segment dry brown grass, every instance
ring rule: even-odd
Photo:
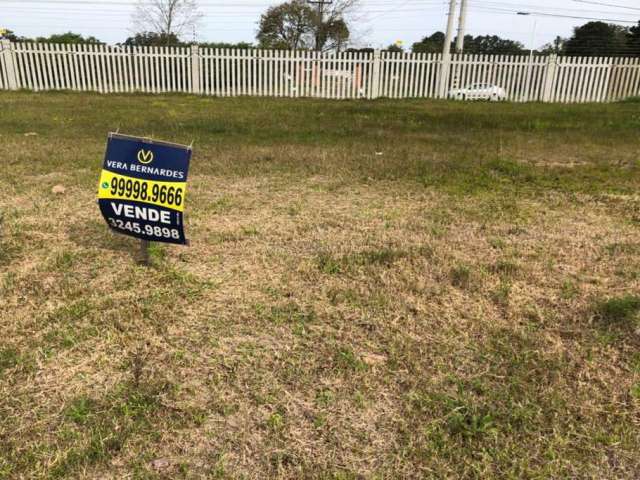
[[[593,157],[609,140],[591,137],[584,111],[576,106],[570,135],[574,176],[561,169],[560,138],[539,139],[539,131],[506,133],[499,147],[521,162],[488,164],[485,186],[452,169],[453,180],[438,184],[429,166],[422,180],[396,172],[419,157],[445,162],[446,129],[416,134],[413,114],[464,115],[485,125],[484,108],[517,115],[547,116],[544,106],[494,106],[406,103],[407,136],[398,133],[403,120],[385,111],[387,104],[362,104],[367,115],[394,126],[382,159],[347,138],[324,147],[303,141],[274,143],[253,138],[242,147],[205,135],[199,113],[176,112],[174,120],[199,140],[188,199],[190,248],[158,247],[153,252],[155,268],[135,265],[135,241],[112,235],[102,223],[93,197],[104,133],[52,136],[23,137],[23,124],[31,113],[55,131],[65,102],[100,103],[104,97],[15,95],[0,100],[25,102],[25,111],[3,121],[1,153],[10,160],[11,173],[0,179],[2,212],[0,326],[0,478],[629,478],[640,470],[640,333],[633,302],[623,303],[621,321],[603,316],[597,304],[640,292],[640,255],[637,140],[621,129],[617,148],[609,150],[605,169]],[[453,148],[450,161],[464,162],[472,149],[495,150],[494,138],[477,126]],[[233,119],[259,107],[253,100],[219,100],[209,103]],[[355,104],[308,103],[313,112],[343,108],[344,122],[360,118]],[[123,118],[151,97],[108,97]],[[85,111],[66,113],[77,124],[101,123]],[[634,115],[621,106],[606,106],[598,115]],[[270,116],[247,119],[245,129],[265,125]],[[56,183],[67,187],[64,196],[50,193]],[[199,100],[176,96],[176,102],[197,105]],[[294,119],[283,127],[298,135]],[[486,123],[487,130],[510,128]]]

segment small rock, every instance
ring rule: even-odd
[[[60,185],[55,185],[51,190],[53,194],[60,195],[64,194],[66,192],[66,188],[64,186]]]
[[[170,464],[169,460],[164,458],[160,458],[154,460],[150,462],[150,466],[155,470],[160,470],[168,468]]]
[[[35,132],[28,132],[23,135],[27,137],[32,136],[36,136],[39,134]]]

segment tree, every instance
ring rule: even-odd
[[[545,44],[540,50],[542,54],[554,54],[558,55],[563,53],[567,39],[557,35],[553,42]]]
[[[324,21],[319,21],[316,14],[316,23],[315,50],[319,51],[336,49],[335,50],[340,51],[348,42],[350,36],[350,32],[346,22],[341,18],[335,18]]]
[[[630,28],[627,34],[627,45],[630,53],[636,56],[640,56],[640,20],[637,25]]]
[[[314,32],[313,28],[315,11],[302,0],[294,0],[276,6],[270,7],[260,18],[258,33],[256,37],[261,47],[265,48],[288,49],[311,48],[314,40]]]
[[[356,8],[359,0],[334,0],[331,4],[323,5],[319,9],[314,8],[305,0],[291,0],[279,5],[271,7],[261,16],[257,38],[260,46],[266,48],[305,49],[314,49],[320,51],[344,49],[350,38],[350,30],[346,16]]]
[[[573,36],[567,40],[564,49],[565,55],[580,56],[609,56],[622,54],[626,52],[627,36],[627,29],[620,26],[599,21],[587,23],[574,29]]]
[[[348,18],[359,6],[359,0],[334,0],[327,4],[319,4],[314,20],[315,43],[314,47],[316,51],[333,50],[340,50],[345,47],[350,38],[351,34],[349,26],[350,22]]]
[[[253,44],[246,42],[231,43],[225,42],[202,42],[198,44],[200,47],[214,49],[233,49],[248,50],[256,48]]]
[[[465,36],[464,53],[474,54],[495,55],[515,55],[525,53],[525,47],[519,42],[507,39],[504,39],[496,35],[479,36],[475,37],[470,35]]]
[[[464,53],[475,54],[494,54],[511,55],[524,53],[525,49],[521,43],[494,35],[478,36],[466,35],[464,42]],[[430,36],[425,37],[419,42],[413,44],[412,49],[414,53],[442,53],[446,35],[442,32],[436,32]]]
[[[4,39],[8,40],[12,42],[32,42],[33,40],[29,38],[20,36],[20,37],[15,34],[12,30],[8,29],[2,29],[0,32],[0,39]]]
[[[135,31],[142,32],[152,32],[160,35],[167,41],[172,40],[173,36],[179,37],[189,29],[193,28],[195,29],[202,16],[198,9],[196,0],[139,0],[134,13],[133,20]]]
[[[430,36],[425,37],[419,42],[414,43],[412,46],[412,53],[442,53],[446,36],[443,32],[438,31]]]
[[[385,48],[386,51],[396,53],[402,53],[405,51],[404,50],[401,45],[397,44],[398,43],[394,43],[392,44],[391,44]]]
[[[375,51],[375,49],[371,47],[365,47],[363,48],[347,48],[345,51],[348,53],[356,53],[373,54]]]
[[[123,45],[132,46],[143,46],[147,47],[160,46],[178,46],[182,45],[178,37],[174,33],[169,34],[152,32],[144,32],[136,34],[132,37],[127,38]]]
[[[96,38],[92,36],[84,37],[82,34],[74,33],[70,31],[62,34],[53,34],[48,37],[38,37],[35,41],[43,43],[68,44],[99,44],[104,43]]]

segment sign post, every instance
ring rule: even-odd
[[[116,232],[141,239],[142,262],[148,265],[149,259],[148,247],[151,241],[178,244],[188,244],[184,231],[184,209],[187,177],[192,152],[191,147],[142,138],[110,133],[108,139],[104,163],[99,182],[98,199],[101,212],[109,227]]]

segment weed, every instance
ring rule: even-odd
[[[332,391],[327,389],[323,389],[325,390],[318,391],[316,395],[316,402],[319,406],[326,407],[333,402],[335,397]]]
[[[468,266],[464,265],[459,265],[452,268],[451,273],[451,281],[452,285],[463,289],[467,289],[470,287],[471,275],[471,270]]]
[[[72,267],[74,260],[74,253],[66,251],[57,255],[55,259],[54,265],[56,269],[64,271],[69,269]]]
[[[80,425],[83,425],[87,423],[90,415],[95,408],[95,402],[90,398],[82,396],[72,401],[65,413],[66,418]]]
[[[494,302],[498,305],[502,307],[508,307],[511,290],[511,284],[505,281],[502,281],[497,289],[491,295]]]
[[[342,267],[339,261],[334,258],[330,253],[326,252],[322,252],[317,255],[316,261],[319,269],[322,273],[330,275],[340,274],[342,271]]]
[[[82,299],[75,302],[60,307],[49,315],[49,320],[53,322],[67,322],[73,324],[91,314],[92,310],[92,306],[89,301],[85,299]]]
[[[500,259],[490,268],[491,271],[505,278],[509,278],[515,276],[518,272],[520,268],[518,264],[508,260]]]
[[[6,369],[12,368],[20,362],[20,358],[19,354],[15,349],[11,348],[4,348],[0,350],[0,374]]]
[[[347,347],[339,348],[336,354],[335,360],[338,368],[344,370],[359,371],[363,371],[367,369],[366,363],[360,359],[352,349]]]
[[[495,423],[490,413],[483,413],[467,406],[463,405],[459,405],[452,410],[447,419],[447,426],[450,432],[454,435],[460,435],[465,438],[476,438],[495,431]]]
[[[640,253],[640,243],[631,243],[627,242],[625,243],[613,243],[606,245],[605,249],[609,255],[613,256],[620,255],[636,255]]]
[[[503,239],[499,238],[490,238],[488,241],[490,246],[496,249],[501,250],[505,248],[506,247],[506,243]]]
[[[562,284],[561,289],[561,297],[568,300],[576,297],[579,292],[577,285],[573,282],[569,280],[565,280]]]
[[[266,423],[268,428],[273,431],[280,431],[284,426],[284,418],[283,414],[278,412],[273,412],[268,418]]]
[[[640,297],[633,295],[625,295],[627,296],[610,298],[600,302],[596,306],[596,312],[598,316],[603,322],[611,324],[625,322],[629,322],[635,318],[640,309]]]
[[[272,306],[267,310],[264,306],[260,305],[256,308],[260,315],[266,317],[271,322],[278,325],[290,323],[291,324],[306,324],[315,321],[315,312],[312,310],[307,310],[303,309],[294,302],[289,302],[282,305],[276,305]]]
[[[384,247],[380,249],[365,250],[352,255],[347,261],[361,266],[372,265],[382,265],[388,267],[400,259],[407,257],[409,255],[407,251]]]

